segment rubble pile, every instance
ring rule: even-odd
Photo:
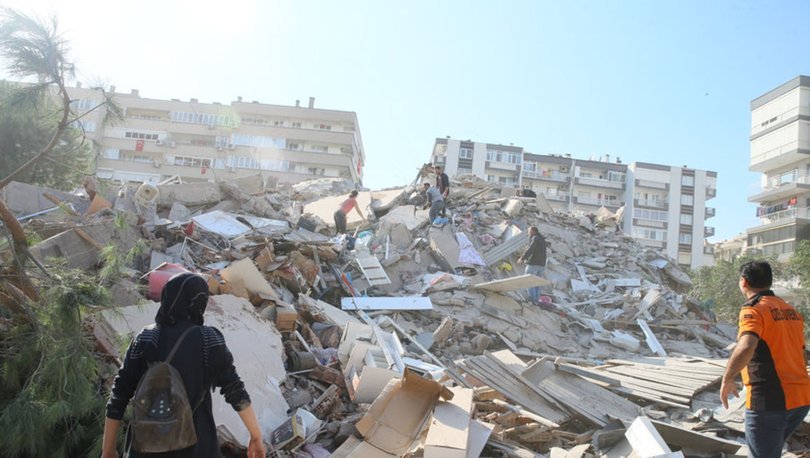
[[[716,412],[720,377],[735,336],[733,327],[719,323],[689,295],[690,277],[657,250],[644,247],[619,230],[621,215],[602,209],[595,214],[578,216],[555,213],[543,198],[514,197],[514,190],[464,176],[453,183],[445,220],[431,222],[415,186],[358,193],[363,215],[347,214],[350,234],[335,235],[331,215],[353,187],[349,181],[322,179],[285,188],[266,189],[260,175],[221,183],[177,183],[120,187],[98,182],[73,195],[14,182],[5,189],[5,200],[20,221],[44,240],[30,249],[37,258],[63,257],[72,268],[97,268],[101,250],[110,243],[134,262],[111,289],[120,308],[97,313],[92,324],[101,351],[117,358],[127,337],[152,321],[162,285],[176,272],[197,271],[208,280],[212,296],[205,322],[222,330],[250,393],[273,456],[323,457],[450,456],[580,457],[585,456],[711,456],[740,454],[742,424],[739,410]],[[527,227],[536,225],[548,244],[548,260],[544,278],[523,274],[517,259],[528,244]],[[237,457],[248,439],[234,412],[219,398],[214,408],[224,451]],[[526,288],[543,288],[540,304],[529,303]]]

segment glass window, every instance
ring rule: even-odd
[[[472,159],[473,157],[473,149],[464,147],[459,149],[459,158],[466,159]]]
[[[681,214],[680,217],[680,224],[689,225],[693,224],[693,216],[690,214]]]
[[[681,204],[684,205],[694,205],[694,196],[692,195],[681,195]]]
[[[681,184],[684,186],[694,186],[694,176],[684,175],[683,174]]]
[[[686,244],[691,244],[692,242],[692,234],[690,233],[679,233],[679,243]]]

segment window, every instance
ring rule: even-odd
[[[693,216],[690,214],[680,214],[680,224],[686,225],[690,225],[693,224]]]
[[[537,170],[537,163],[535,162],[524,162],[523,167],[524,171],[531,172],[536,172]]]
[[[316,129],[323,130],[331,131],[332,127],[331,125],[323,124],[315,124],[312,126]]]
[[[661,241],[665,240],[666,234],[664,230],[653,229],[637,227],[633,229],[633,237],[640,238],[650,240],[657,240]]]
[[[283,127],[284,125],[284,121],[282,120],[277,120],[273,122],[276,127]]]
[[[302,149],[302,145],[298,143],[289,143],[288,142],[287,147],[289,150],[298,151]]]
[[[79,99],[71,101],[70,105],[73,110],[80,113],[87,111],[94,107],[98,103],[91,99]]]
[[[322,152],[324,153],[328,152],[328,146],[324,145],[313,145],[310,147],[312,151],[318,152]]]
[[[692,234],[688,233],[679,233],[679,243],[684,244],[691,244],[692,242]]]
[[[292,125],[293,128],[300,128],[302,127],[302,123],[300,122],[293,122]]]
[[[158,140],[158,134],[152,134],[140,132],[131,131],[127,131],[125,134],[125,138],[141,139],[148,140]]]
[[[694,205],[694,196],[692,195],[681,195],[681,205],[690,205],[688,206]]]
[[[120,150],[115,148],[105,148],[102,154],[105,159],[109,159],[118,160],[120,156]]]
[[[212,126],[234,126],[233,119],[229,116],[206,113],[182,112],[170,112],[170,121],[175,122],[197,124]]]
[[[188,156],[174,156],[173,165],[178,166],[189,167],[202,168],[200,167],[210,168],[212,164],[212,160],[207,158],[203,158]]]
[[[269,123],[269,121],[265,119],[259,118],[242,118],[241,121],[243,124],[258,125],[265,125]]]
[[[459,158],[464,159],[472,159],[473,157],[473,149],[471,148],[461,147],[463,148],[459,148]]]
[[[625,178],[625,174],[620,172],[614,171],[608,171],[607,176],[608,181],[615,182],[624,182]]]
[[[263,136],[257,136],[241,134],[232,134],[230,143],[234,145],[260,147],[267,147],[283,149],[286,148],[286,139],[284,138]]]
[[[635,210],[634,216],[635,218],[648,220],[655,221],[667,221],[668,217],[668,213],[664,211],[645,209],[640,208]]]
[[[86,121],[80,120],[79,122],[83,129],[86,133],[92,133],[96,131],[97,124],[93,121]]]
[[[683,175],[682,177],[681,184],[684,186],[688,186],[693,187],[694,185],[694,176],[687,175]]]

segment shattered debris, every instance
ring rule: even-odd
[[[355,185],[340,179],[314,180],[283,189],[267,185],[257,176],[222,182],[158,184],[146,200],[137,196],[138,186],[99,182],[92,200],[86,192],[66,193],[15,183],[5,188],[5,201],[24,225],[43,239],[30,249],[35,258],[64,257],[69,265],[88,270],[99,267],[101,249],[113,242],[122,256],[139,243],[148,247],[112,289],[121,308],[98,313],[92,325],[99,349],[114,359],[120,355],[120,343],[152,320],[162,284],[178,271],[194,271],[206,277],[212,295],[205,322],[222,330],[250,394],[273,456],[389,457],[394,456],[454,457],[493,456],[619,456],[623,454],[737,452],[741,435],[740,416],[727,412],[710,415],[694,414],[720,405],[716,393],[734,335],[684,294],[692,280],[669,259],[620,232],[621,211],[576,216],[554,212],[544,198],[514,198],[514,191],[472,178],[459,177],[452,187],[445,224],[430,223],[414,187],[360,192],[358,199],[368,221],[349,215],[350,234],[334,235],[332,213]],[[216,396],[214,410],[223,450],[238,452],[248,441],[235,413]],[[544,276],[525,275],[517,259],[528,244],[528,226],[537,226],[547,241],[548,260]],[[526,290],[542,286],[541,301],[531,304]],[[138,202],[155,213],[150,220]]]

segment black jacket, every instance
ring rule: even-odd
[[[528,248],[524,254],[521,257],[526,264],[531,265],[536,265],[545,266],[546,262],[546,242],[543,236],[538,233],[530,238],[530,243]]]

